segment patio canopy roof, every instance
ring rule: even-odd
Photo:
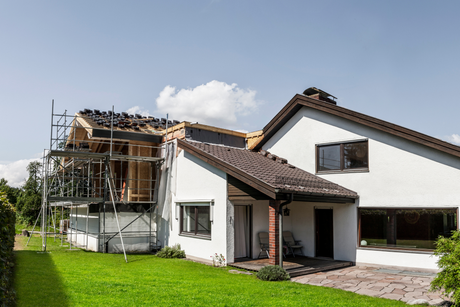
[[[353,203],[359,197],[357,193],[334,183],[314,175],[292,165],[288,164],[286,160],[263,152],[256,152],[244,149],[223,146],[219,145],[182,140],[178,140],[178,146],[187,152],[199,158],[205,162],[225,172],[232,177],[254,189],[267,197],[266,199],[275,199],[280,200],[287,199],[289,194],[294,194],[294,201],[320,201],[348,203]]]

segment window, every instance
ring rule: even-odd
[[[368,169],[368,141],[361,141],[357,142],[353,142],[327,145],[317,145],[317,172],[330,171],[345,171],[358,169]]]
[[[457,209],[428,209],[413,208],[409,209],[359,209],[360,247],[370,247],[408,249],[431,250],[435,249],[435,241],[439,235],[450,237],[452,231],[457,229]]]
[[[180,205],[180,216],[181,226],[180,230],[181,234],[191,235],[203,237],[211,237],[211,212],[209,204],[203,205],[189,204],[191,205]]]

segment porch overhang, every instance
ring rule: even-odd
[[[293,194],[293,201],[306,202],[315,202],[338,203],[351,203],[351,204],[355,203],[357,198],[346,197],[342,197],[331,195],[315,193],[293,193],[290,191],[285,191],[275,190],[276,196],[276,200],[288,200],[290,196],[289,195]]]

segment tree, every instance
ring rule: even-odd
[[[452,236],[448,238],[440,236],[436,243],[436,248],[433,255],[439,256],[438,266],[441,270],[431,283],[431,290],[434,291],[440,290],[446,296],[452,295],[451,298],[457,307],[460,302],[460,231],[452,231]]]
[[[40,210],[41,205],[42,201],[42,165],[39,161],[35,161],[30,163],[27,167],[27,171],[29,172],[29,176],[25,184],[22,188],[17,198],[16,206],[18,214],[18,218],[28,225],[32,224],[34,220],[37,216]]]
[[[6,179],[2,178],[0,180],[0,192],[4,192],[5,193],[8,200],[11,204],[15,205],[17,201],[17,197],[19,192],[19,189],[18,188],[14,188],[8,185],[8,181]]]

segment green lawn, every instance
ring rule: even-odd
[[[363,296],[341,290],[300,284],[287,281],[283,282],[266,282],[258,280],[255,276],[228,274],[229,268],[216,268],[184,260],[174,259],[163,259],[148,255],[128,255],[129,263],[125,263],[122,255],[96,253],[81,251],[67,251],[52,240],[48,240],[49,253],[39,253],[41,238],[33,237],[27,250],[16,251],[16,271],[15,282],[19,307],[24,306],[405,306],[402,302]],[[17,237],[24,245],[27,238]]]

